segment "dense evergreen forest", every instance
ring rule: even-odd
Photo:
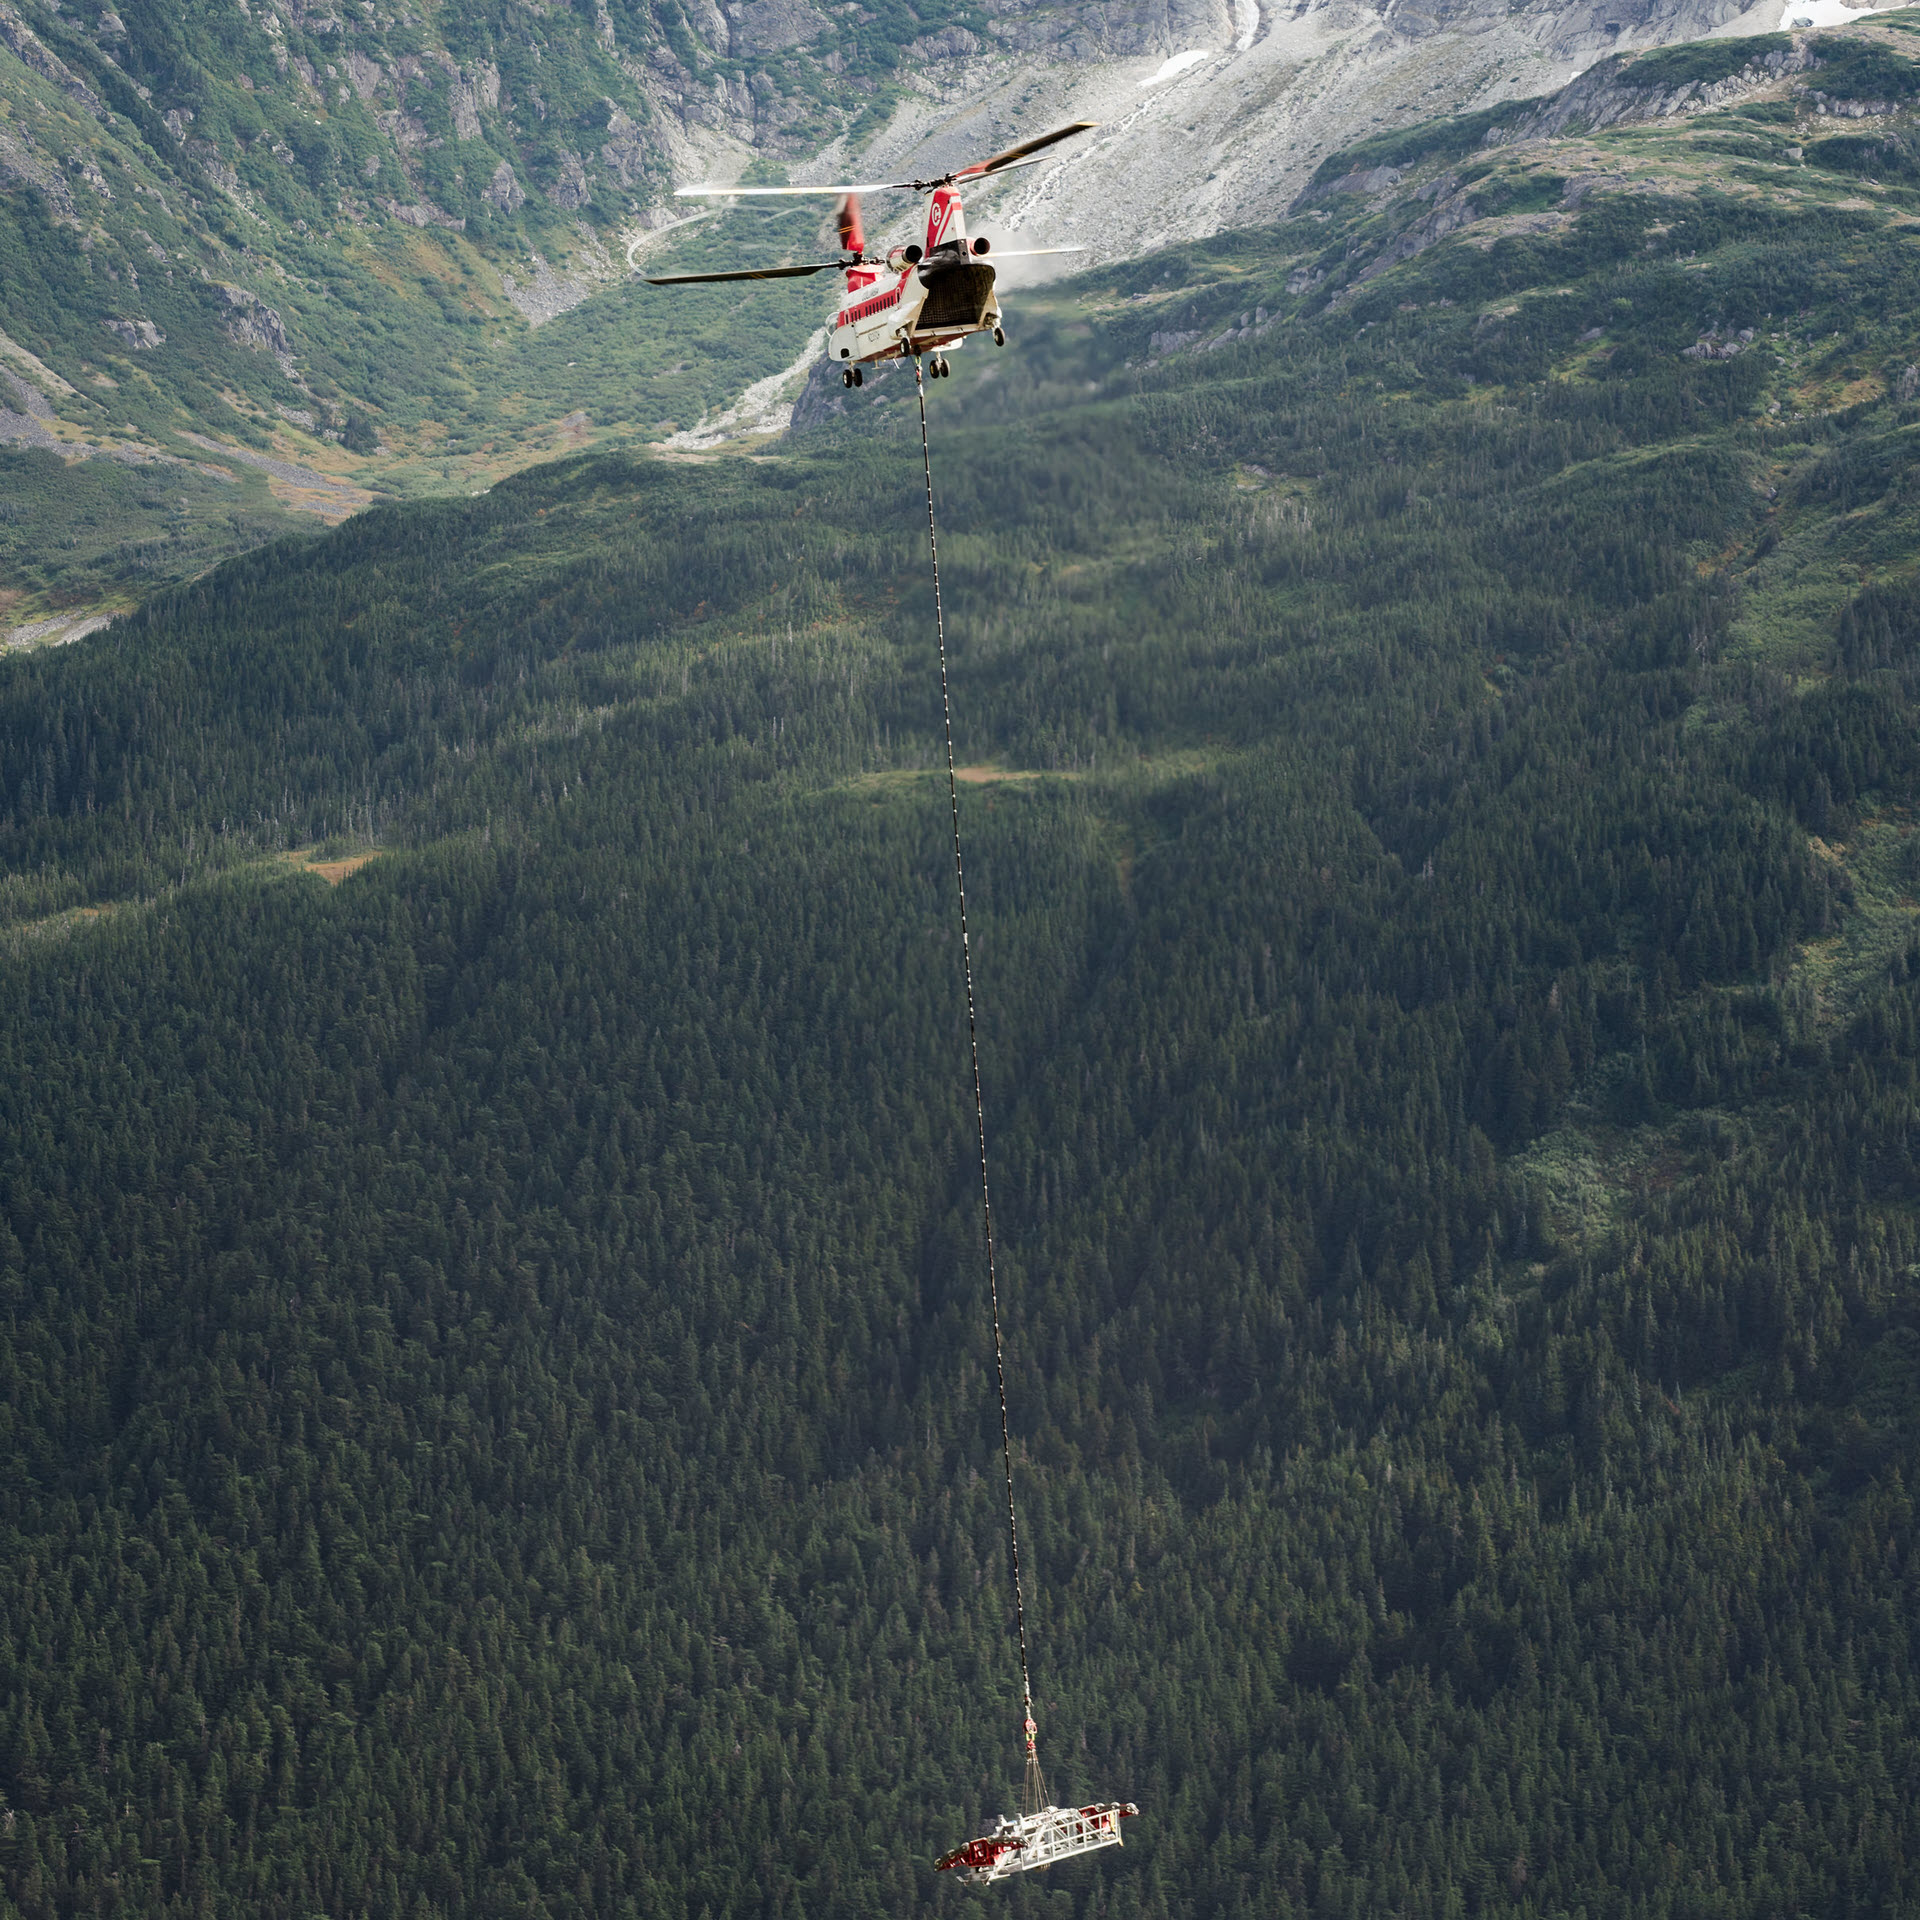
[[[963,356],[933,399],[970,869],[1044,1758],[1061,1795],[1137,1799],[1125,1849],[990,1896],[1050,1920],[1349,1915],[1894,1916],[1920,1900],[1919,1461],[1920,928],[1915,255],[1900,186],[1858,207],[1646,185],[1647,133],[1617,180],[1548,221],[1411,246],[1435,196],[1325,202],[1321,264],[1302,269],[1297,223],[1162,256],[1027,300],[1014,352]],[[912,397],[896,379],[847,416],[755,458],[579,460],[236,560],[93,640],[0,671],[0,1913],[832,1919],[972,1908],[930,1863],[1015,1791],[1017,1710]],[[1452,183],[1502,219],[1548,204],[1537,147]]]

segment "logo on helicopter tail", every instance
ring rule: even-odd
[[[947,186],[934,191],[930,201],[924,251],[930,253],[945,242],[965,242],[964,220],[959,195]]]

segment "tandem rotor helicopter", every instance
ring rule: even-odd
[[[698,186],[678,189],[679,198],[840,196],[836,225],[844,257],[788,266],[648,277],[649,285],[673,285],[803,277],[832,270],[845,273],[844,298],[828,330],[827,357],[840,368],[845,387],[863,385],[863,365],[926,354],[928,375],[943,378],[950,370],[943,350],[976,333],[989,333],[997,347],[1006,344],[988,238],[968,239],[958,185],[1039,162],[1047,148],[1093,129],[1098,123],[1077,121],[984,160],[930,179],[828,186]],[[924,244],[897,246],[880,255],[866,252],[860,196],[889,190],[930,194]],[[999,248],[1000,258],[1081,252],[1082,247]]]

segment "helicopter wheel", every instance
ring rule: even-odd
[[[850,388],[854,385],[854,378],[852,369],[842,369],[842,376],[843,387]]]
[[[996,325],[992,330],[992,339],[995,347],[1004,347],[1006,343],[1006,336],[1002,327]]]
[[[859,367],[854,367],[851,371],[850,385],[857,388],[864,384],[864,377],[863,370]]]

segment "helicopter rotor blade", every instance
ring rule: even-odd
[[[705,185],[676,188],[676,198],[791,197],[860,194],[890,191],[923,191],[1036,163],[1039,156],[1047,149],[1064,140],[1095,129],[1100,123],[1083,121],[1066,125],[979,162],[940,176],[894,182],[775,186]]]
[[[988,171],[984,164],[959,173],[930,178],[894,182],[797,186],[702,185],[675,189],[675,198],[700,198],[842,196],[893,191],[922,192]],[[994,173],[1037,163],[1040,156],[1013,158],[993,167]]]
[[[749,196],[764,197],[835,196],[895,190],[911,190],[917,183],[912,182],[840,184],[796,186],[703,185],[676,189],[676,197],[728,198]]]
[[[1057,143],[1096,128],[1100,123],[1081,121],[1072,123],[1006,150],[982,162],[959,170],[949,177],[956,181],[1002,171],[1013,165],[1030,163],[1028,158]]]
[[[837,259],[793,266],[647,277],[647,284],[666,285],[776,279],[809,276],[822,271],[838,270],[857,262]]]

